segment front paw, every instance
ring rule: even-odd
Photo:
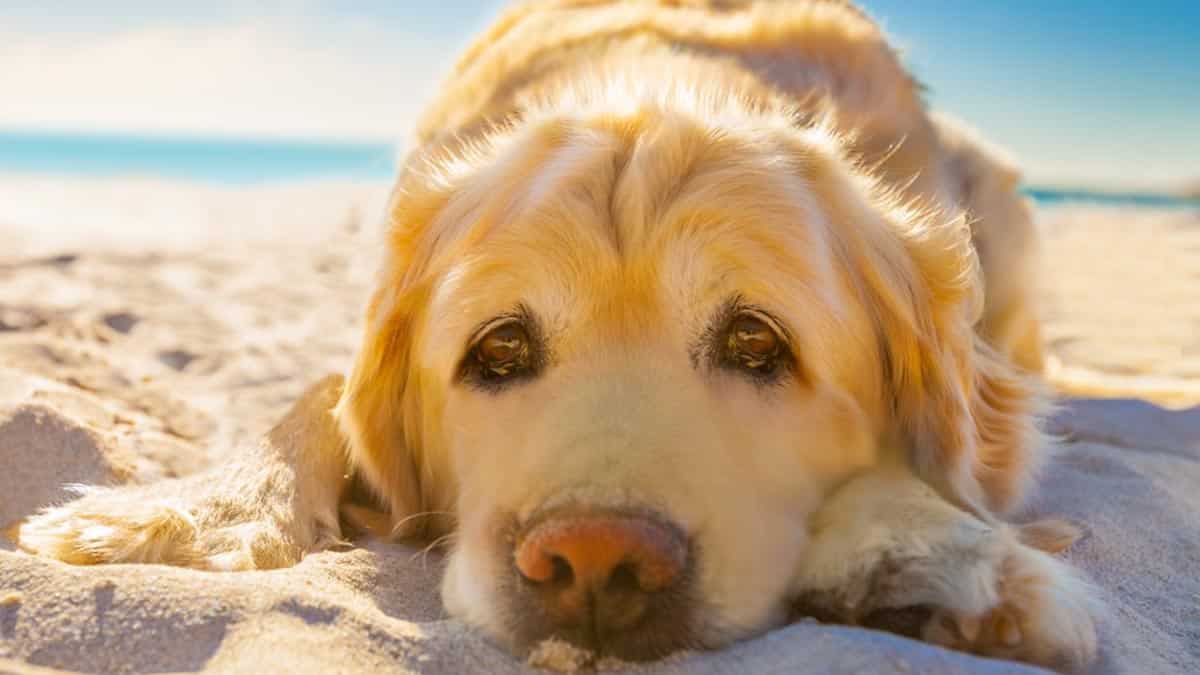
[[[1014,539],[994,564],[993,594],[981,607],[937,607],[923,629],[923,638],[932,643],[989,657],[1018,660],[1063,671],[1078,671],[1093,661],[1097,651],[1097,640],[1094,620],[1098,607],[1090,589],[1066,564],[1043,552],[1020,543]]]
[[[228,571],[277,568],[295,564],[304,552],[299,544],[310,538],[306,533],[289,533],[270,513],[287,513],[286,505],[267,509],[247,498],[245,505],[235,499],[207,497],[188,499],[187,490],[166,490],[166,483],[138,488],[83,488],[81,499],[43,510],[15,528],[15,538],[19,547],[27,552],[81,565],[117,563],[155,563],[217,571]],[[189,486],[202,491],[204,486]]]
[[[194,567],[203,566],[203,557],[196,547],[198,534],[194,517],[188,510],[162,499],[148,499],[132,490],[81,487],[76,489],[81,495],[80,500],[45,509],[18,526],[15,532],[18,545],[25,551],[79,565],[111,563],[158,563]]]

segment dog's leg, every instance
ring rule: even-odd
[[[903,466],[885,466],[860,475],[831,495],[811,522],[811,540],[797,578],[796,590],[800,608],[840,621],[857,624],[880,610],[923,607],[929,617],[915,632],[926,641],[987,656],[1021,660],[1052,668],[1077,669],[1093,659],[1096,651],[1095,619],[1099,606],[1087,584],[1067,564],[1051,555],[1069,546],[1076,534],[1068,524],[1045,520],[1025,527],[984,521],[949,504]]]
[[[48,507],[16,528],[16,541],[23,550],[77,564],[134,562],[160,563],[214,570],[268,569],[294,564],[307,552],[339,541],[338,501],[348,473],[345,448],[330,412],[342,387],[342,377],[331,376],[310,387],[284,419],[253,448],[229,463],[189,477],[140,486],[109,488],[80,488],[81,498],[59,506]]]

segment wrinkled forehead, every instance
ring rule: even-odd
[[[549,125],[510,143],[467,180],[448,201],[434,228],[456,231],[452,238],[444,235],[446,266],[432,299],[446,338],[519,305],[529,308],[553,331],[587,323],[609,334],[661,333],[664,324],[685,329],[735,294],[785,313],[791,307],[834,304],[828,224],[807,183],[803,158],[787,153],[767,135],[751,137],[715,132],[685,120],[660,120],[658,124]]]

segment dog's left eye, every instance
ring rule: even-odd
[[[758,376],[772,376],[787,357],[786,343],[775,328],[766,320],[756,314],[747,312],[736,315],[729,323],[725,336],[722,360],[725,365],[744,370]]]
[[[497,371],[505,370],[523,360],[523,355],[527,355],[529,346],[527,333],[519,324],[511,323],[494,329],[484,336],[478,344],[478,359],[490,369]]]

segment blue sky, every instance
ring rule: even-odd
[[[497,0],[412,2],[398,0],[154,2],[147,0],[45,0],[41,2],[0,2],[0,128],[371,139],[399,139],[458,51],[500,8]],[[1159,187],[1200,177],[1200,2],[1066,2],[1061,0],[992,2],[869,0],[863,3],[901,46],[912,69],[930,87],[932,104],[964,117],[1017,155],[1032,180],[1045,183]]]

